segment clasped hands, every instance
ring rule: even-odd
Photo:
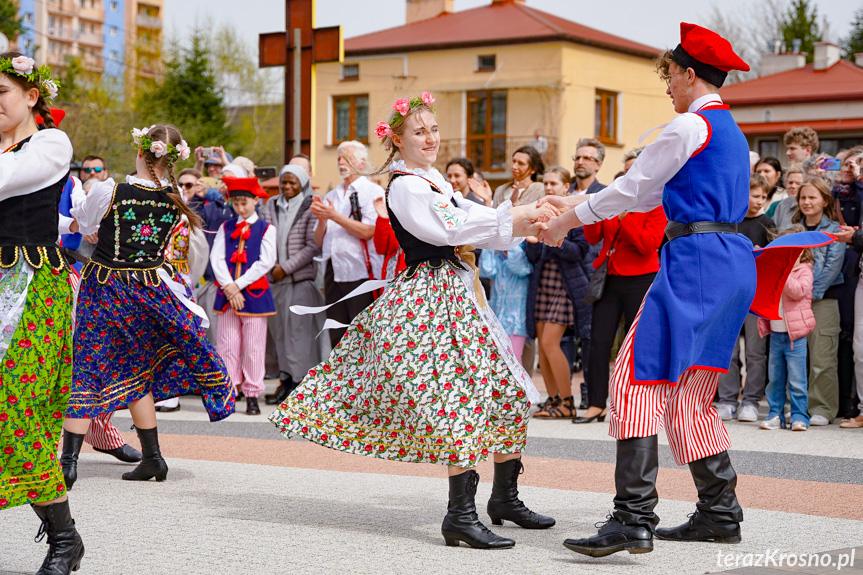
[[[551,246],[560,247],[569,230],[582,225],[574,213],[570,214],[567,213],[589,198],[585,195],[578,195],[562,197],[549,195],[539,199],[535,205],[524,206],[514,209],[526,209],[530,211],[526,216],[526,220],[517,225],[514,234],[528,236],[528,241],[532,243],[539,241]],[[527,233],[519,233],[526,230]]]
[[[229,303],[234,311],[239,311],[244,307],[245,299],[240,289],[235,282],[222,287],[222,290],[229,302]]]

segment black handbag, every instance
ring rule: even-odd
[[[607,252],[606,259],[593,273],[589,280],[585,295],[583,302],[586,305],[591,305],[602,298],[607,276],[608,263],[613,253],[614,244],[622,226],[622,221],[614,236]]]

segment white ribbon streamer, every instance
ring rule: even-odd
[[[638,145],[641,146],[643,142],[649,135],[655,131],[661,129],[663,129],[669,124],[667,123],[651,128],[643,133],[638,140]]]
[[[374,291],[388,286],[391,280],[368,280],[363,283],[346,295],[337,301],[324,306],[315,307],[296,305],[289,307],[290,311],[298,315],[306,315],[320,313],[339,303],[346,301],[360,295]],[[346,327],[339,323],[337,327]],[[328,329],[326,326],[324,329]]]
[[[187,290],[186,286],[173,280],[170,276],[163,268],[159,268],[157,273],[162,280],[169,288],[174,295],[184,306],[201,319],[201,329],[207,329],[210,324],[209,320],[204,310],[187,296]]]

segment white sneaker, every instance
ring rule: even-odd
[[[778,415],[771,417],[762,421],[759,427],[766,430],[775,430],[780,428],[780,418]]]
[[[720,403],[717,408],[717,412],[720,418],[724,421],[733,419],[736,411],[734,407],[728,404],[724,404]]]
[[[796,420],[791,423],[791,430],[794,431],[805,431],[809,428],[808,427],[806,423],[800,420]]]
[[[826,426],[832,422],[825,417],[817,414],[810,417],[810,426]]]
[[[745,405],[741,407],[737,417],[739,422],[756,422],[758,419],[758,411],[756,407],[751,405]]]

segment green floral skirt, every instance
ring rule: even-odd
[[[65,487],[61,470],[56,454],[70,392],[72,373],[71,324],[72,292],[67,271],[44,266],[35,270],[26,292],[26,301],[17,326],[5,326],[14,331],[5,354],[0,354],[0,510],[30,503],[50,501],[64,495]],[[15,274],[26,273],[19,265],[17,270],[3,270],[0,282],[0,304],[11,301],[13,295],[8,288]]]
[[[524,386],[519,384],[528,376],[509,367],[516,364],[508,339],[490,310],[479,311],[461,274],[470,273],[446,265],[436,269],[423,263],[413,275],[401,273],[379,299],[356,317],[338,345],[324,362],[312,369],[294,393],[269,418],[286,437],[292,433],[333,449],[391,460],[472,466],[492,453],[516,453],[524,449],[529,402]],[[499,349],[490,333],[497,328],[505,342]]]

